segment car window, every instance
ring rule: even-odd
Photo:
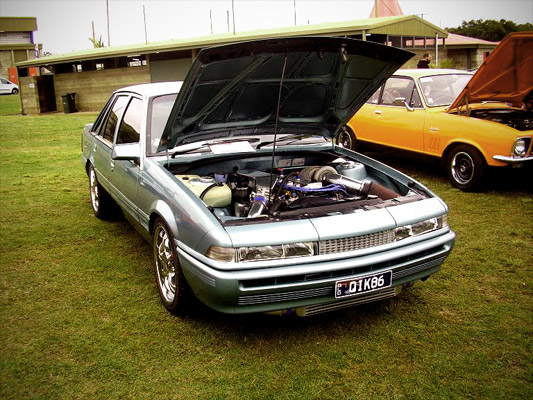
[[[141,124],[143,105],[142,100],[133,97],[127,108],[119,128],[117,136],[116,144],[135,143],[139,142],[141,128]]]
[[[417,89],[416,86],[413,86],[413,89],[411,97],[409,103],[410,106],[414,108],[419,108],[423,107],[421,98]]]
[[[381,100],[381,104],[388,105],[393,105],[396,98],[403,98],[409,103],[411,103],[411,99],[416,90],[414,82],[411,78],[403,77],[392,77],[387,80],[384,86]]]
[[[367,103],[374,104],[378,104],[379,100],[380,93],[383,86],[380,86],[374,93],[367,101]]]
[[[103,139],[107,140],[111,143],[113,142],[114,134],[117,124],[121,117],[128,102],[129,96],[118,96],[105,122],[104,129],[100,133]]]
[[[442,106],[449,106],[461,92],[471,78],[472,75],[462,74],[448,74],[444,75],[427,76],[419,78],[420,86],[427,105],[431,107]]]
[[[92,132],[94,132],[98,134],[103,128],[102,128],[105,123],[106,119],[106,116],[115,98],[111,97],[106,104],[98,116],[94,123],[92,128]]]
[[[3,78],[0,78],[1,83],[4,84],[8,84],[11,83],[7,80]]]
[[[175,101],[177,94],[172,94],[170,95],[160,96],[153,99],[150,118],[151,122],[150,126],[149,139],[150,146],[148,149],[148,154],[155,154],[159,145],[162,134]]]

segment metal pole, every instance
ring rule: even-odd
[[[378,15],[378,0],[375,0],[375,8],[374,17],[376,17],[377,19]]]
[[[297,21],[296,6],[296,0],[293,1],[294,7],[294,23],[295,27],[297,25]]]
[[[438,52],[438,32],[436,32],[435,37],[435,54],[436,52],[435,61],[437,68],[439,63]]]
[[[107,18],[107,25],[108,43],[108,48],[110,45],[110,32],[109,15],[109,0],[106,0],[106,4]]]
[[[146,45],[148,43],[147,38],[147,31],[146,18],[145,7],[143,3],[143,13],[144,23],[145,37],[145,41]]]
[[[210,9],[210,26],[211,34],[213,34],[213,26],[212,13],[212,9]]]
[[[235,25],[235,21],[234,4],[234,0],[232,0],[232,11],[233,27],[233,32],[234,36],[236,34]]]

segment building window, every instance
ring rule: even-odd
[[[146,59],[139,57],[134,57],[130,59],[129,58],[127,63],[128,67],[132,67],[145,66],[147,65],[146,60]]]

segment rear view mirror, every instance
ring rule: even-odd
[[[407,103],[406,98],[402,97],[397,97],[399,98],[395,98],[393,104],[395,106],[403,106],[409,111],[414,111],[414,109]]]
[[[111,158],[114,160],[123,160],[136,161],[140,159],[140,143],[129,143],[125,144],[115,145],[112,152]]]

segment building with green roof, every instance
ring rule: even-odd
[[[68,93],[75,93],[75,108],[81,111],[97,111],[101,109],[113,91],[124,86],[141,83],[183,80],[198,51],[203,48],[235,42],[280,37],[305,36],[343,36],[372,41],[411,50],[416,53],[434,52],[436,60],[445,55],[444,46],[448,33],[442,29],[417,16],[412,15],[371,18],[360,20],[288,27],[245,32],[235,34],[227,33],[194,38],[156,42],[135,45],[104,47],[23,61],[16,64],[20,81],[23,113],[31,114],[52,111],[63,111],[62,96]],[[39,76],[31,76],[29,68],[39,68]],[[410,62],[416,64],[416,58]]]

